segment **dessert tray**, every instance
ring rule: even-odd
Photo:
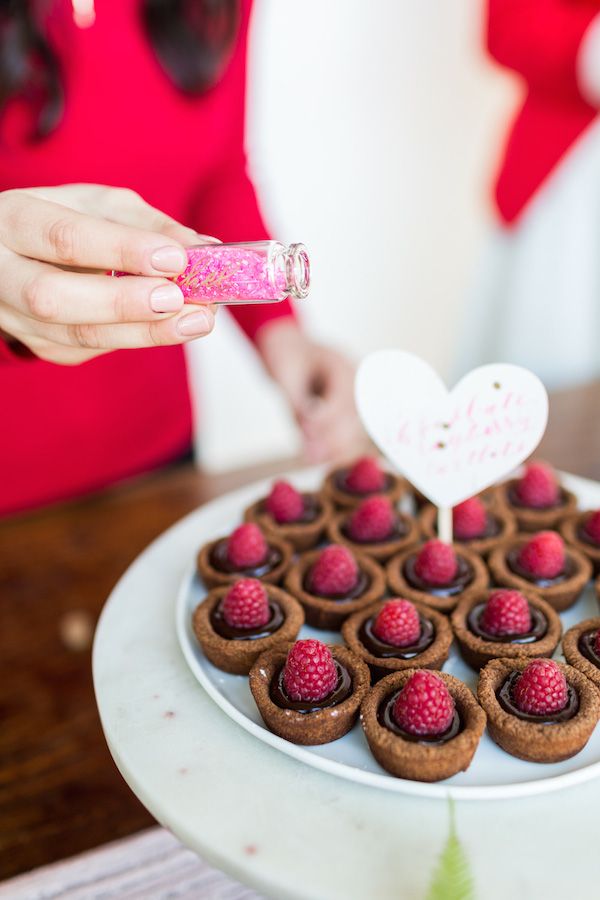
[[[425,783],[392,777],[380,767],[371,753],[360,725],[356,723],[347,735],[331,743],[313,747],[299,746],[273,734],[264,725],[250,691],[247,677],[228,674],[214,667],[204,656],[192,629],[192,613],[207,593],[190,559],[190,565],[182,580],[175,604],[175,624],[180,648],[190,669],[201,687],[225,714],[259,741],[310,766],[341,778],[393,792],[440,798],[450,796],[465,799],[493,799],[544,793],[586,781],[600,775],[600,728],[596,728],[585,748],[572,758],[555,764],[541,764],[523,761],[503,752],[485,732],[468,770],[438,783]],[[198,510],[194,515],[198,547],[220,535],[228,533],[240,523],[244,506],[268,493],[270,482],[265,481],[226,495]],[[584,619],[598,615],[598,604],[590,584],[575,604],[560,616],[564,631]],[[561,475],[562,484],[577,495],[580,508],[600,508],[600,485],[571,475]],[[466,665],[453,644],[443,670],[476,689],[478,675]],[[289,474],[289,480],[300,490],[309,491],[319,489],[324,472],[319,468]],[[299,634],[300,638],[314,637],[326,642],[343,643],[339,632],[318,630],[305,625]],[[402,500],[404,512],[412,512],[410,497]],[[563,661],[559,646],[555,658]]]

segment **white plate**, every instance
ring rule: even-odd
[[[440,783],[430,784],[395,778],[380,767],[371,754],[359,724],[340,740],[318,747],[300,747],[273,734],[264,726],[249,689],[247,677],[224,674],[205,658],[195,638],[191,625],[192,612],[205,595],[206,590],[191,566],[182,582],[176,605],[176,626],[179,643],[190,669],[211,698],[228,716],[261,741],[311,766],[340,777],[390,791],[440,798],[450,795],[461,799],[481,799],[504,798],[549,792],[600,776],[600,728],[596,729],[586,747],[574,758],[552,765],[535,764],[516,759],[498,748],[485,732],[469,770]],[[197,513],[198,545],[229,532],[239,523],[241,511],[248,502],[249,488],[223,496]],[[578,495],[582,509],[600,507],[600,484],[565,475],[564,484]],[[581,620],[599,613],[592,588],[588,587],[575,606],[560,616],[565,630]],[[477,676],[461,659],[454,646],[443,669],[476,688]],[[300,489],[311,490],[319,485],[323,473],[317,469],[290,474],[290,478]],[[300,632],[300,637],[317,637],[322,640],[342,642],[339,633],[321,631],[305,626]],[[255,499],[265,494],[265,481],[255,488]]]

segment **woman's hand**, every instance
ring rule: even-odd
[[[177,344],[208,334],[215,324],[212,307],[185,305],[181,290],[167,278],[182,272],[187,263],[184,247],[207,239],[153,208],[131,190],[86,184],[10,191],[0,194],[0,331],[30,349],[37,356],[56,363],[75,364],[115,349]],[[110,269],[136,274],[115,279],[105,275]]]
[[[257,344],[268,372],[281,387],[291,406],[304,437],[306,456],[313,462],[356,456],[367,446],[367,439],[358,419],[354,402],[354,367],[346,357],[332,349],[314,343],[304,335],[294,322],[287,318],[276,320],[264,326],[257,335]]]

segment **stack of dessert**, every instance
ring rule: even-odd
[[[425,781],[445,779],[468,767],[487,724],[490,737],[509,754],[543,764],[567,759],[584,748],[600,716],[600,617],[583,621],[563,635],[560,614],[574,604],[592,577],[600,572],[600,511],[577,511],[577,498],[560,484],[552,468],[540,462],[529,463],[521,477],[507,481],[453,508],[453,545],[436,538],[436,509],[411,494],[410,485],[366,456],[329,474],[318,492],[302,493],[286,481],[274,482],[269,494],[245,510],[244,522],[229,535],[210,542],[198,552],[198,573],[209,592],[193,613],[193,630],[208,661],[226,672],[248,677],[252,694],[266,726],[284,739],[309,746],[342,738],[359,718],[371,751],[382,767],[395,776]],[[476,697],[461,680],[442,671],[454,640],[465,662],[480,674]],[[297,638],[303,625],[341,632],[342,644]],[[561,641],[566,664],[551,660]]]

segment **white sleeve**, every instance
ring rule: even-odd
[[[582,95],[587,102],[596,107],[600,108],[600,13],[593,20],[584,35],[579,49],[576,66],[578,84]]]

